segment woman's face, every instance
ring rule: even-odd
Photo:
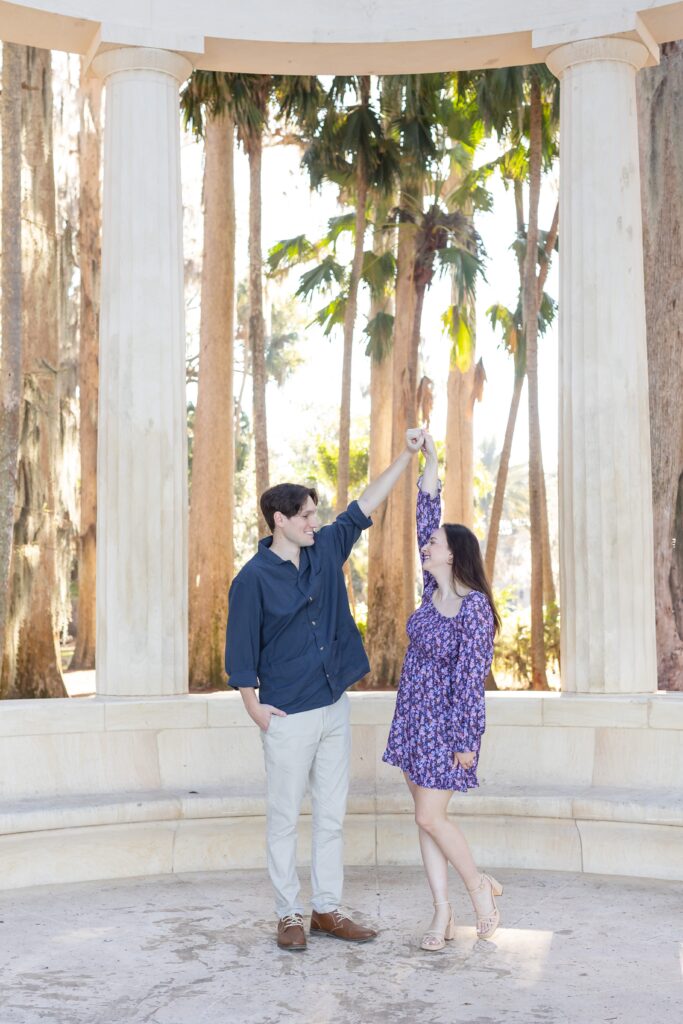
[[[452,565],[453,557],[447,542],[445,530],[441,527],[432,533],[426,544],[422,547],[421,551],[424,568],[433,573],[435,570],[447,565]]]

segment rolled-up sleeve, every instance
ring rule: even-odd
[[[372,519],[364,514],[357,501],[353,501],[344,512],[339,515],[333,523],[321,529],[318,533],[318,539],[332,544],[338,561],[343,564],[348,558],[354,545],[363,531],[372,525]]]
[[[225,650],[225,667],[229,680],[229,685],[235,689],[243,687],[258,688],[259,684],[257,675],[260,647],[260,637],[262,618],[262,608],[256,580],[242,579],[237,576],[230,587]]]

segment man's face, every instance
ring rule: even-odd
[[[319,525],[319,521],[317,513],[317,508],[312,498],[308,496],[305,504],[297,514],[289,518],[278,512],[275,513],[275,525],[286,539],[299,547],[312,546],[315,542],[315,531]]]

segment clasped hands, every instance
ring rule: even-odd
[[[416,428],[407,429],[405,437],[406,439],[406,448],[412,454],[422,451],[426,458],[433,457],[435,460],[437,456],[435,445],[432,436],[426,428]]]

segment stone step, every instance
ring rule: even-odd
[[[265,816],[265,796],[262,791],[245,791],[244,787],[219,787],[195,792],[158,790],[102,794],[81,794],[4,802],[0,811],[0,835],[140,822]],[[683,826],[683,794],[677,789],[658,790],[603,787],[587,787],[577,790],[572,787],[550,786],[542,787],[488,786],[465,794],[455,794],[450,806],[451,814],[472,817],[501,816],[590,820]],[[384,785],[381,790],[355,783],[349,793],[348,814],[388,815],[413,815],[412,799],[405,785]],[[302,810],[303,815],[311,815],[310,801],[306,798]]]

